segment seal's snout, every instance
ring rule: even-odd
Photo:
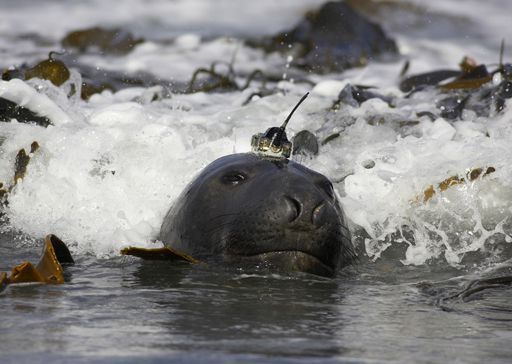
[[[326,203],[323,201],[314,204],[306,202],[299,197],[292,197],[285,194],[284,199],[286,207],[285,212],[288,223],[301,223],[305,225],[309,225],[312,224],[312,227],[321,227],[325,223]]]
[[[302,212],[302,207],[303,209],[302,203],[297,199],[293,197],[287,196],[285,194],[284,198],[286,205],[286,209],[285,213],[287,217],[288,222],[292,223],[298,219]]]
[[[312,215],[312,222],[315,226],[319,227],[323,225],[325,221],[325,218],[326,206],[325,202],[322,202],[316,206],[313,210]]]

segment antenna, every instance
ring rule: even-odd
[[[280,128],[284,131],[289,121],[294,113],[297,109],[309,95],[309,92],[308,92],[304,95],[303,95],[299,102],[296,105],[290,113]]]
[[[280,127],[271,127],[264,133],[260,133],[253,135],[251,142],[252,150],[261,156],[269,158],[287,158],[290,156],[292,148],[292,143],[287,138],[285,129],[293,114],[310,93],[308,91],[295,106],[286,119]]]
[[[283,123],[281,127],[279,129],[276,134],[273,135],[270,145],[270,147],[275,146],[273,145],[279,146],[280,143],[281,145],[283,135],[286,136],[285,131],[285,129],[289,121],[294,113],[304,100],[308,97],[309,93],[308,91],[300,100],[295,106]]]
[[[505,39],[503,38],[501,42],[500,50],[499,65],[500,70],[504,69],[503,68],[503,61],[505,45]]]

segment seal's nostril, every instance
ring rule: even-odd
[[[285,202],[286,200],[288,206],[287,213],[288,221],[291,222],[295,221],[300,215],[302,210],[302,206],[300,202],[294,198],[293,198],[289,196],[285,196]]]
[[[312,222],[315,226],[319,226],[323,225],[325,218],[324,219],[325,211],[325,204],[326,203],[322,202],[314,208],[312,214]]]

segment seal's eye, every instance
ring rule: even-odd
[[[231,172],[226,174],[222,176],[222,181],[224,184],[231,185],[237,185],[243,183],[247,178],[247,177],[244,173],[237,171],[235,172]]]
[[[321,189],[332,199],[336,198],[335,197],[335,195],[332,183],[328,180],[326,179],[317,183],[317,186]]]

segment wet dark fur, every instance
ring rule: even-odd
[[[297,270],[323,275],[333,275],[340,268],[350,263],[355,255],[343,213],[329,181],[326,177],[292,161],[263,159],[251,153],[231,155],[218,159],[205,168],[200,174],[185,190],[165,217],[160,234],[160,239],[166,245],[202,260],[215,260],[242,266],[263,266],[278,270]]]

